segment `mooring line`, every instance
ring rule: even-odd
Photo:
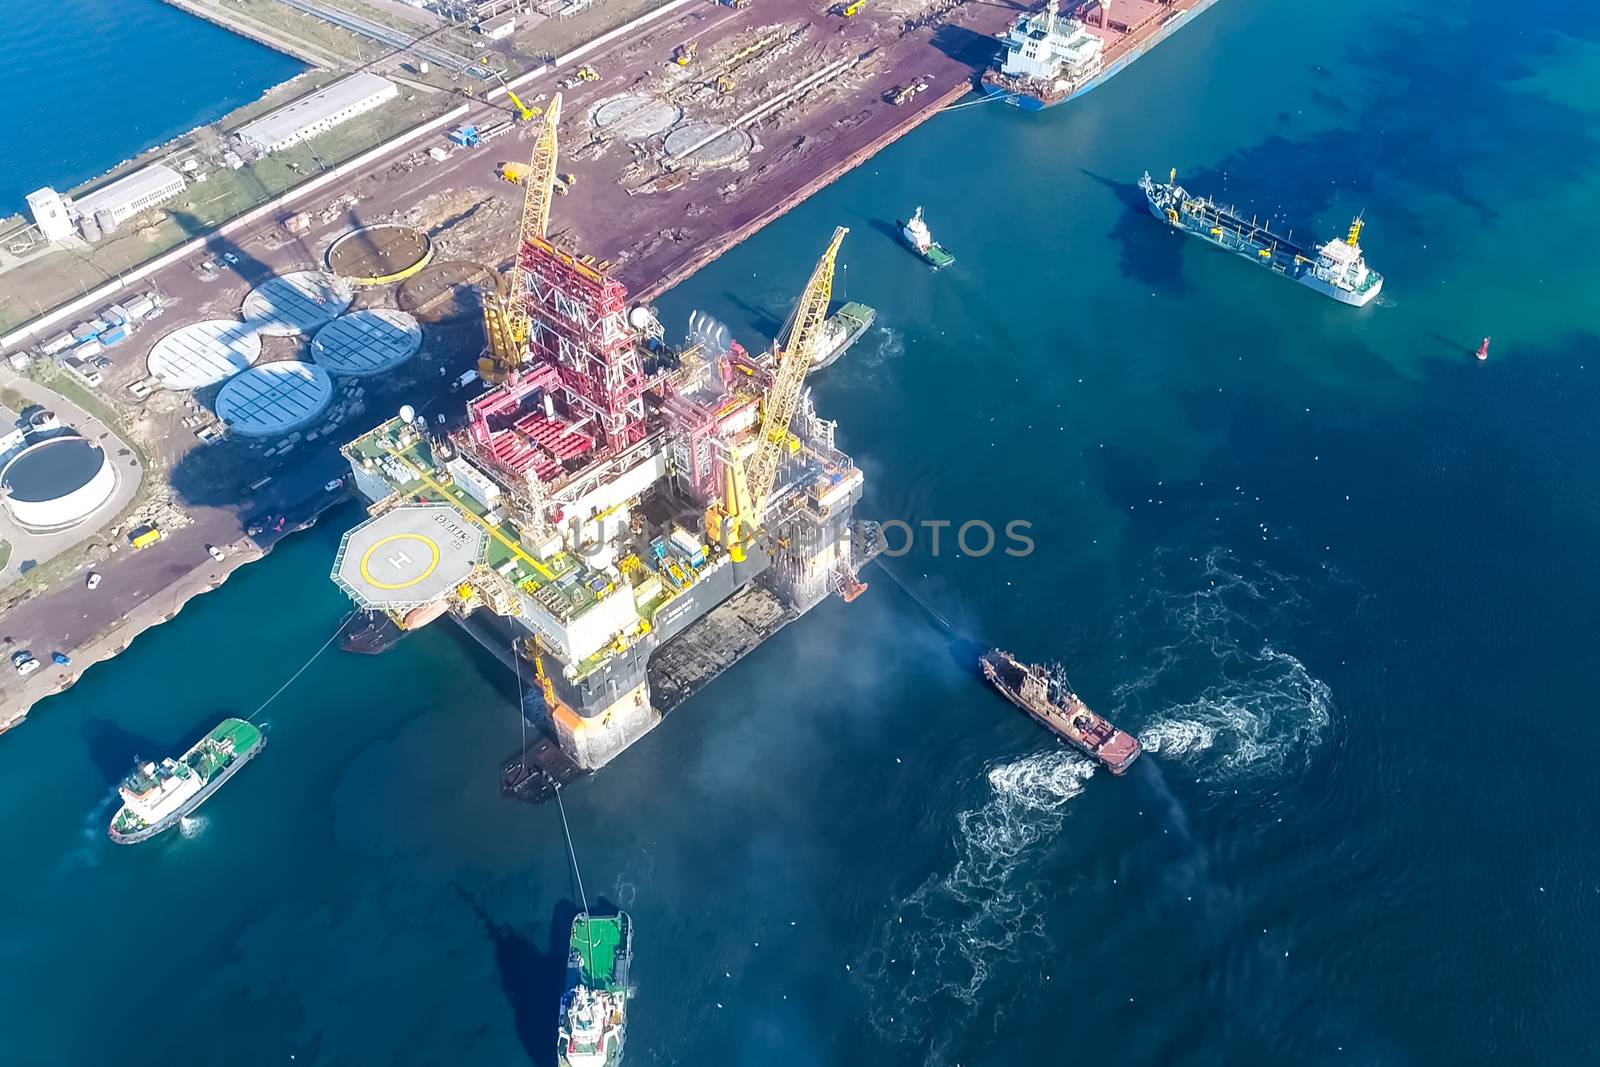
[[[343,633],[352,621],[358,617],[360,613],[352,613],[329,638],[293,675],[247,717],[245,721],[252,722],[311,666]]]

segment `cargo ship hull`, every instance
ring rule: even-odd
[[[1026,111],[1037,112],[1079,98],[1110,80],[1213,5],[1217,0],[1199,0],[1190,7],[1177,13],[1106,66],[1103,70],[1080,86],[1059,93],[1009,77],[996,70],[985,71],[979,82],[980,91],[990,98],[1001,98],[1007,103]]]
[[[1142,749],[1137,739],[1113,726],[1091,710],[1069,689],[1048,679],[1041,668],[1022,664],[1009,653],[991,649],[979,660],[985,677],[1000,694],[1058,737],[1107,768],[1113,775],[1122,775],[1141,753]]]
[[[119,832],[114,825],[108,830],[109,837],[116,844],[129,845],[141,843],[157,836],[176,826],[181,820],[194,812],[246,764],[255,758],[266,746],[267,738],[263,733],[259,743],[235,758],[197,793],[176,810],[157,821],[137,830],[129,832]]]
[[[1348,241],[1332,241],[1315,249],[1306,247],[1253,218],[1247,220],[1235,209],[1219,205],[1207,198],[1193,197],[1175,183],[1156,184],[1147,173],[1140,181],[1151,215],[1170,226],[1289,278],[1306,287],[1349,306],[1362,307],[1374,300],[1383,288],[1383,276],[1366,267],[1355,239],[1362,224],[1358,218]]]

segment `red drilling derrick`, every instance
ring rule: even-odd
[[[607,449],[613,452],[641,440],[646,432],[643,392],[646,381],[643,364],[627,319],[627,293],[623,286],[601,270],[553,246],[541,238],[527,240],[520,251],[530,280],[526,303],[530,314],[529,361],[556,367],[565,388],[564,400],[569,418],[581,426],[590,420]]]

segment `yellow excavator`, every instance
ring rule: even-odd
[[[697,42],[688,42],[677,46],[673,53],[672,61],[679,66],[686,67],[692,63],[697,53],[698,47]]]
[[[772,383],[763,399],[762,422],[754,451],[742,465],[732,455],[724,456],[724,495],[708,507],[705,518],[708,538],[723,544],[734,562],[744,561],[747,534],[760,530],[784,453],[794,450],[789,429],[813,360],[812,348],[825,321],[830,302],[837,251],[849,229],[837,227],[824,253],[817,263],[796,306],[783,348],[774,343],[775,370]]]
[[[502,381],[524,361],[531,322],[523,296],[528,290],[527,272],[522,260],[522,247],[532,239],[546,237],[551,203],[557,182],[556,168],[558,148],[557,136],[562,96],[557,92],[543,113],[543,125],[526,168],[520,168],[525,193],[511,271],[506,281],[504,298],[494,286],[485,287],[482,298],[489,352],[479,363],[479,376],[491,383]]]

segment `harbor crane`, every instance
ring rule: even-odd
[[[511,269],[507,279],[505,298],[488,286],[483,294],[485,327],[490,347],[490,356],[480,361],[480,376],[491,382],[501,381],[522,364],[531,325],[525,298],[529,282],[523,255],[528,244],[547,235],[551,203],[557,181],[558,128],[562,98],[558,91],[543,113],[543,124],[533,149],[530,162],[521,173],[524,200]]]
[[[782,459],[790,440],[790,425],[804,388],[806,376],[814,362],[812,349],[824,323],[830,305],[837,252],[849,228],[837,227],[822,257],[818,261],[795,307],[782,347],[774,341],[773,354],[775,365],[772,382],[764,398],[761,424],[755,450],[741,467],[730,455],[725,462],[725,496],[707,510],[707,534],[715,539],[723,537],[726,519],[726,546],[732,559],[743,560],[744,529],[759,530],[773,491]]]

